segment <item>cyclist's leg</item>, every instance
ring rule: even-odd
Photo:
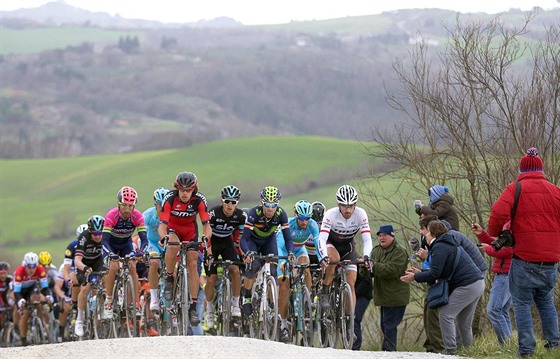
[[[159,276],[160,258],[150,258],[150,266],[148,276],[149,285],[150,293],[150,310],[159,310],[159,295],[158,291],[159,285]],[[150,243],[147,250],[150,254],[150,256],[157,257],[161,256],[162,248],[158,245]]]
[[[177,261],[177,256],[181,247],[176,244],[180,243],[180,238],[175,232],[168,230],[168,234],[169,238],[167,250],[165,256],[165,267],[168,277],[172,277],[174,272]]]
[[[102,246],[103,250],[103,258],[109,262],[109,270],[104,278],[104,282],[107,293],[106,300],[106,306],[112,306],[112,296],[115,282],[115,278],[117,274],[119,266],[119,260],[110,258],[115,254],[119,254],[108,241],[104,241]]]
[[[231,300],[234,308],[239,308],[239,300],[241,289],[241,284],[240,269],[238,265],[232,265],[228,267],[229,271],[230,277],[232,296]],[[226,260],[237,261],[239,260],[235,246],[235,244],[229,236],[225,243],[225,247],[222,253],[222,259]],[[237,309],[232,312],[236,317],[241,312]]]
[[[187,267],[189,279],[189,293],[191,297],[192,301],[191,305],[195,304],[194,305],[194,309],[196,310],[196,306],[198,295],[199,288],[200,284],[200,278],[198,270],[198,257],[199,255],[198,248],[191,250],[190,247],[187,253]]]
[[[328,288],[331,284],[333,279],[335,270],[335,266],[331,265],[327,266],[326,267],[325,273],[325,277],[323,280],[323,286],[324,288]],[[336,262],[340,261],[340,256],[339,252],[333,245],[328,242],[327,243],[327,253],[330,262]]]
[[[301,247],[297,253],[296,255],[298,264],[310,264],[310,259],[306,248],[305,247]],[[305,281],[306,285],[309,290],[311,290],[312,280],[311,274],[309,268],[306,268],[304,271]]]
[[[260,268],[260,261],[255,260],[249,264],[244,273],[243,288],[242,292],[243,296],[243,311],[244,315],[250,315],[252,311],[252,302],[251,304],[252,289],[257,273]],[[251,237],[247,242],[248,246],[248,252],[258,252],[258,246]]]

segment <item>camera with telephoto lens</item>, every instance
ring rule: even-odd
[[[515,241],[512,233],[508,230],[504,230],[498,235],[497,239],[490,243],[491,246],[497,251],[504,247],[512,247],[515,245]]]

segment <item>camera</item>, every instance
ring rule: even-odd
[[[422,201],[417,199],[417,200],[414,201],[413,204],[415,208],[416,209],[420,209],[423,205]]]
[[[508,230],[504,230],[498,235],[497,239],[490,243],[491,246],[497,251],[504,247],[512,247],[515,245],[515,241],[512,233]]]

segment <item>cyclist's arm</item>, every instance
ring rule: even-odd
[[[74,262],[75,264],[75,268],[82,271],[84,270],[85,266],[82,261],[82,259],[83,257],[81,253],[77,252],[75,256]]]
[[[373,248],[373,245],[371,235],[371,230],[369,226],[368,217],[366,211],[361,208],[355,210],[359,210],[359,220],[361,225],[360,231],[363,243],[363,256],[371,256],[371,252]]]
[[[66,297],[64,291],[63,293],[62,287],[64,283],[64,279],[58,276],[55,282],[54,291],[57,296],[60,300],[62,300]]]

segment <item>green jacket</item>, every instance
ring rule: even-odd
[[[374,247],[372,252],[373,266],[372,271],[374,279],[373,283],[374,305],[379,306],[390,307],[403,306],[409,304],[410,294],[410,285],[401,281],[400,278],[404,274],[408,264],[408,254],[395,240],[391,246],[385,249],[378,245]]]

